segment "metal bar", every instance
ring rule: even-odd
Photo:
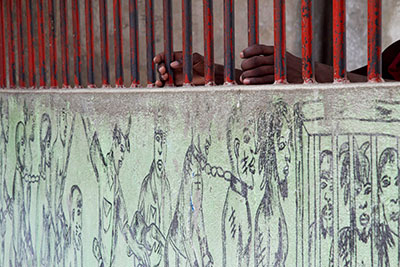
[[[234,20],[234,0],[224,0],[224,59],[224,77],[225,85],[230,85],[235,83],[235,43]]]
[[[34,33],[33,32],[33,22],[32,17],[33,19],[32,11],[33,9],[32,0],[26,0],[26,13],[27,33],[28,55],[28,66],[29,70],[28,79],[28,87],[35,87],[36,85],[35,78],[36,74],[35,65],[35,54],[33,38]]]
[[[146,40],[147,52],[146,50],[147,58],[147,83],[148,87],[153,87],[156,80],[155,70],[155,66],[153,60],[155,53],[154,25],[154,11],[153,0],[146,0],[145,10],[146,16]]]
[[[113,4],[114,16],[114,41],[115,63],[116,88],[120,88],[124,86],[123,69],[123,59],[122,57],[123,53],[122,49],[123,49],[122,39],[122,35],[121,28],[122,30],[121,17],[121,4],[120,0],[114,0]]]
[[[314,66],[312,52],[313,33],[312,26],[312,0],[302,0],[302,5],[301,9],[302,13],[302,75],[304,83],[306,84],[315,83],[314,74]]]
[[[172,5],[172,1],[170,0],[163,0],[163,8],[164,42],[164,48],[165,62],[165,66],[169,75],[169,77],[165,84],[168,86],[173,86],[174,84],[174,79],[173,72],[170,65],[173,60],[173,26]]]
[[[67,22],[67,5],[66,0],[60,0],[60,27],[61,43],[61,47],[62,69],[62,83],[64,88],[66,88],[70,87],[69,76],[68,77],[69,71],[69,66],[68,62],[69,58],[68,47],[68,42],[67,35],[68,37]]]
[[[347,82],[346,63],[346,10],[345,4],[347,0],[333,0],[333,59],[334,79],[334,83],[340,83]]]
[[[107,16],[107,1],[105,0],[99,0],[100,4],[99,10],[100,16],[99,15],[100,22],[100,26],[101,30],[100,34],[101,38],[101,58],[102,78],[102,83],[103,87],[108,87],[110,86],[109,77],[109,46],[108,37]]]
[[[274,66],[275,80],[275,84],[283,84],[287,83],[286,70],[286,29],[285,6],[285,0],[274,0]]]
[[[49,28],[49,45],[50,67],[50,87],[52,88],[56,88],[58,83],[57,82],[57,58],[56,35],[56,31],[55,10],[55,5],[54,0],[48,0],[48,10],[49,20],[48,24]]]
[[[205,79],[205,85],[215,85],[215,76],[214,53],[214,41],[213,18],[213,0],[203,0],[203,9],[204,45],[204,54],[205,58],[204,63],[205,71],[204,69]]]
[[[7,8],[7,16],[8,48],[8,57],[9,71],[8,69],[9,75],[9,87],[11,88],[15,88],[16,86],[16,77],[15,46],[14,34],[13,15],[13,0],[8,0],[7,3],[8,3]]]
[[[129,11],[130,25],[130,45],[131,67],[131,87],[135,88],[140,86],[139,63],[139,40],[138,17],[138,5],[137,0],[129,0],[129,7],[130,13]]]
[[[6,64],[5,43],[4,24],[4,0],[0,0],[0,88],[5,88],[6,86]]]
[[[193,64],[192,41],[192,0],[182,0],[182,11],[183,41],[183,72],[184,80],[183,85],[188,86],[192,85],[193,79]]]
[[[43,0],[38,0],[37,3],[37,16],[38,24],[38,50],[39,72],[39,86],[42,88],[46,87],[46,71],[45,50],[45,38],[44,25],[43,4]]]
[[[87,61],[87,87],[90,88],[95,88],[94,67],[94,45],[93,24],[93,5],[92,0],[85,0],[85,17],[86,35],[86,39]]]
[[[368,82],[383,82],[382,75],[382,0],[368,0]]]
[[[79,5],[78,0],[73,0],[71,1],[72,9],[72,13],[73,35],[74,57],[74,81],[75,87],[80,88],[82,84],[81,79],[81,56],[80,35],[80,31],[79,10]]]
[[[248,44],[249,46],[260,43],[259,42],[259,5],[258,0],[248,0]]]
[[[17,19],[16,17],[17,25],[17,37],[18,59],[18,83],[20,88],[24,88],[26,87],[25,78],[25,57],[24,48],[23,33],[22,12],[22,1],[20,0],[16,0],[16,7]]]

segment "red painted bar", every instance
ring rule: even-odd
[[[101,38],[101,57],[102,77],[102,83],[103,87],[108,87],[110,86],[109,77],[109,44],[108,37],[107,16],[107,1],[105,0],[99,0],[99,5],[100,3],[99,9],[100,17],[99,15],[100,22],[100,26],[101,30],[100,34]]]
[[[138,5],[137,0],[129,0],[129,7],[130,13],[129,11],[130,25],[130,45],[131,67],[131,88],[135,88],[140,86],[139,63],[139,37],[138,32],[139,34],[138,23]]]
[[[153,61],[153,59],[155,55],[155,50],[154,27],[154,11],[153,0],[146,0],[145,4],[146,22],[146,44],[147,48],[146,52],[147,56],[147,83],[148,87],[153,87],[156,80],[155,71],[155,65]]]
[[[37,2],[37,6],[38,38],[38,50],[39,72],[39,86],[42,88],[46,87],[46,71],[45,50],[45,38],[44,25],[43,4],[43,0],[38,0]]]
[[[78,0],[73,0],[71,1],[72,9],[72,13],[73,35],[74,57],[74,81],[75,87],[80,88],[82,84],[81,79],[81,56],[80,35],[80,31],[79,10],[79,5]]]
[[[27,34],[28,56],[28,66],[29,70],[28,79],[28,87],[34,87],[36,86],[35,77],[35,52],[34,48],[33,35],[34,35],[33,31],[32,10],[33,12],[32,0],[26,0],[26,12]]]
[[[368,0],[368,82],[383,82],[382,75],[382,0]]]
[[[344,0],[333,0],[333,60],[334,78],[334,82],[337,83],[347,82],[346,65],[346,5],[345,7],[346,1]]]
[[[302,13],[302,77],[305,84],[315,83],[313,67],[314,68],[312,52],[313,33],[312,26],[312,0],[302,0],[302,5],[301,9]]]
[[[6,86],[6,64],[5,43],[4,24],[4,1],[0,0],[0,88],[5,88]]]
[[[7,19],[8,47],[8,57],[9,71],[8,69],[9,75],[9,87],[11,88],[15,88],[16,86],[16,72],[15,51],[15,43],[14,36],[13,13],[13,0],[8,0],[7,3]]]
[[[50,87],[52,88],[56,88],[58,84],[57,79],[57,57],[56,36],[56,32],[55,11],[55,5],[54,0],[48,0],[48,10],[49,20],[48,24],[49,28],[49,46],[50,68]]]
[[[225,85],[230,85],[235,83],[235,49],[234,14],[234,0],[224,0],[224,59],[224,77]]]
[[[17,37],[18,59],[18,83],[20,88],[24,88],[26,87],[25,76],[25,57],[24,48],[23,33],[22,12],[22,1],[20,0],[16,0],[16,12],[17,16],[16,20],[17,22]]]
[[[204,24],[203,22],[204,32],[204,53],[205,57],[204,59],[204,63],[205,71],[204,69],[205,79],[205,85],[215,85],[215,75],[214,52],[214,41],[213,18],[213,0],[203,0],[203,18]]]
[[[248,44],[249,46],[260,43],[259,42],[259,5],[258,0],[248,0]]]
[[[88,83],[87,87],[90,88],[95,88],[94,69],[94,45],[93,24],[93,5],[92,0],[85,0],[85,15],[86,35],[86,39],[87,61],[87,81]]]
[[[164,48],[165,62],[165,66],[169,75],[169,78],[167,82],[166,80],[166,85],[169,86],[173,86],[174,84],[174,79],[173,72],[170,65],[173,60],[173,28],[172,5],[172,1],[170,0],[163,0],[163,14],[164,36]]]
[[[68,88],[70,87],[69,76],[68,77],[69,71],[69,66],[68,61],[69,57],[68,48],[68,42],[67,35],[68,37],[67,22],[67,11],[66,0],[60,0],[60,27],[61,43],[61,47],[62,69],[62,83],[64,88]]]
[[[192,0],[182,0],[182,14],[183,46],[183,69],[184,83],[183,81],[184,86],[191,86],[193,81],[193,61],[192,38]]]
[[[114,0],[113,5],[114,9],[114,41],[115,63],[116,88],[120,88],[124,86],[123,69],[123,57],[122,59],[123,53],[122,35],[121,12],[121,4],[120,0]]]
[[[285,0],[274,0],[274,66],[275,80],[275,84],[283,84],[287,83],[286,68],[286,28],[285,5]]]

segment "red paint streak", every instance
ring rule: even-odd
[[[32,10],[32,0],[26,0],[26,13],[27,33],[28,55],[28,66],[29,70],[28,83],[28,87],[34,87],[36,86],[35,77],[35,55],[33,37],[33,31]]]
[[[5,56],[6,58],[5,51],[5,44],[4,25],[4,9],[3,4],[4,6],[4,0],[0,0],[0,88],[5,88],[6,86],[6,63]]]
[[[346,62],[346,11],[345,0],[333,0],[333,58],[334,80],[335,83],[347,83]]]
[[[13,14],[13,0],[8,0],[7,3],[7,7],[8,9],[6,13],[7,13],[7,17],[8,39],[8,52],[9,74],[9,87],[11,88],[15,88],[16,86],[16,72],[15,51],[15,44],[14,35]]]
[[[235,84],[235,53],[234,49],[235,45],[234,26],[234,0],[224,0],[224,50],[225,48],[224,57],[224,85],[230,85]]]
[[[191,86],[193,82],[193,65],[192,30],[192,4],[191,0],[182,0],[182,14],[183,46],[183,71],[184,79],[183,86]]]
[[[60,31],[61,39],[61,47],[62,69],[62,80],[63,88],[68,88],[70,87],[68,75],[69,73],[69,64],[68,42],[68,38],[67,15],[67,11],[66,0],[60,0],[60,23],[61,33]]]
[[[80,35],[80,31],[79,10],[79,5],[78,0],[73,0],[71,1],[72,9],[72,13],[73,35],[74,57],[74,81],[75,87],[80,88],[81,88],[81,54]]]
[[[302,75],[304,83],[308,84],[315,82],[314,75],[313,67],[312,46],[313,39],[312,20],[312,0],[302,0],[302,4],[301,8],[302,14]]]
[[[38,51],[39,57],[38,55],[39,65],[39,86],[42,88],[46,87],[46,76],[45,55],[45,40],[44,25],[43,8],[44,8],[43,4],[43,0],[38,0],[37,5],[37,10],[38,32]]]
[[[50,67],[50,87],[52,88],[56,88],[58,84],[57,81],[57,54],[55,28],[56,28],[55,19],[55,11],[54,0],[48,0],[48,8],[49,20],[48,24],[49,28],[49,45]]]
[[[94,46],[93,41],[94,43],[93,28],[93,13],[92,0],[85,0],[85,14],[86,36],[86,40],[87,60],[87,64],[88,88],[95,88],[94,73]]]
[[[115,63],[116,88],[121,88],[124,86],[123,69],[123,57],[122,55],[123,51],[122,36],[121,29],[122,31],[121,16],[121,4],[120,0],[114,0],[113,4],[114,10],[113,8],[114,14],[114,41]]]
[[[285,5],[285,0],[274,0],[274,54],[275,84],[283,84],[287,83],[286,70],[286,28]]]
[[[204,44],[204,50],[205,58],[204,62],[205,68],[204,72],[205,74],[205,85],[215,85],[215,76],[214,53],[214,41],[213,18],[213,0],[203,0],[203,10]]]
[[[25,78],[25,60],[24,47],[23,34],[22,13],[22,1],[20,0],[16,0],[16,6],[17,18],[16,17],[17,24],[17,33],[18,55],[18,77],[19,86],[20,88],[24,88],[26,87]]]
[[[155,79],[155,65],[153,61],[155,48],[154,29],[154,13],[153,0],[146,0],[145,10],[146,16],[146,47],[147,47],[146,51],[147,67],[147,86],[151,88],[152,87],[154,87]]]
[[[249,46],[260,43],[259,42],[259,4],[258,0],[248,0],[248,44]]]
[[[130,44],[131,66],[131,88],[135,88],[140,87],[139,68],[139,46],[138,23],[138,7],[137,0],[130,0],[129,2],[130,24]]]
[[[382,12],[382,0],[368,0],[368,82],[383,82],[382,75]]]
[[[109,81],[109,46],[108,37],[107,16],[107,1],[105,0],[99,0],[100,4],[99,11],[100,15],[99,18],[100,22],[101,50],[101,54],[102,76],[102,83],[103,87],[108,87],[110,86]]]

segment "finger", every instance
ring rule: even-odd
[[[242,74],[241,79],[257,77],[261,77],[271,75],[275,74],[274,73],[274,66],[272,65],[265,65],[256,68],[245,71]]]
[[[273,46],[269,46],[257,44],[250,46],[242,51],[240,54],[241,58],[247,58],[252,57],[258,55],[273,55],[274,51],[274,47]]]
[[[194,65],[196,64],[204,61],[203,57],[204,59],[204,57],[198,53],[194,53],[193,56],[193,65]]]
[[[170,74],[166,73],[162,75],[161,74],[161,79],[165,81],[167,81],[169,77],[169,75]]]
[[[171,68],[175,69],[175,70],[183,68],[183,65],[182,60],[176,60],[171,63]]]
[[[156,86],[159,87],[163,87],[164,85],[164,84],[161,80],[157,80],[155,83]]]
[[[167,70],[164,63],[160,63],[162,64],[159,64],[158,68],[158,72],[162,75],[166,73],[167,71]]]
[[[267,75],[269,76],[257,77],[250,78],[246,78],[243,80],[243,84],[248,85],[266,84],[270,84],[274,82],[274,76],[272,75]]]
[[[154,63],[159,64],[160,64],[160,63],[165,61],[165,56],[164,52],[158,54],[154,57],[153,61]]]
[[[271,56],[254,56],[243,61],[241,65],[242,70],[244,71],[256,68],[263,65],[269,65],[273,66],[274,64],[274,59],[273,55],[269,55]]]

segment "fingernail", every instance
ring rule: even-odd
[[[243,75],[240,76],[240,81],[243,82]]]
[[[170,64],[171,66],[171,67],[175,68],[173,67],[178,67],[179,65],[178,61],[175,61]]]
[[[248,85],[250,84],[250,80],[246,78],[246,79],[243,80],[243,84]]]
[[[242,51],[240,54],[241,59],[242,58],[244,58],[244,53]]]
[[[164,66],[163,66],[158,70],[161,72],[165,72],[166,70]]]
[[[154,57],[153,60],[154,63],[156,63],[156,57]]]

